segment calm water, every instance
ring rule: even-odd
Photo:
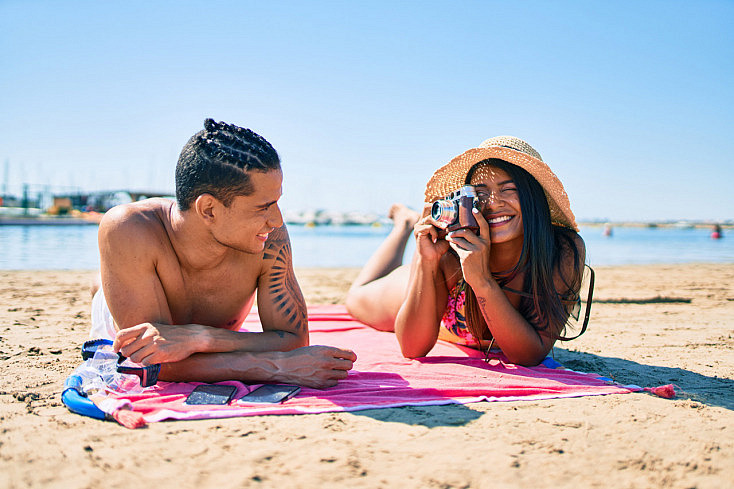
[[[734,232],[729,232],[724,239],[712,240],[708,229],[646,228],[615,228],[612,238],[603,237],[600,227],[582,227],[581,233],[587,243],[587,257],[591,265],[605,265],[704,262],[734,263]],[[75,226],[0,226],[0,269],[97,269],[99,264],[97,245],[97,227],[86,225]],[[289,227],[295,262],[298,267],[360,267],[383,240],[390,227],[328,226],[309,228],[294,225]],[[411,241],[406,254],[411,254],[414,248]]]

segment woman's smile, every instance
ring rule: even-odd
[[[506,215],[502,215],[504,216],[491,217],[487,217],[487,221],[491,228],[492,227],[497,227],[501,226],[512,219],[513,219],[514,216]]]

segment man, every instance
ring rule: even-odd
[[[152,199],[119,206],[106,213],[100,224],[101,289],[95,294],[93,312],[108,306],[107,336],[113,336],[115,350],[143,365],[161,363],[160,380],[213,382],[225,380],[290,383],[319,388],[331,386],[346,377],[356,357],[353,352],[325,346],[308,346],[307,309],[293,270],[289,237],[278,204],[281,194],[282,176],[278,154],[265,139],[249,130],[207,118],[204,130],[193,136],[183,148],[176,169],[176,203],[165,199]],[[254,333],[238,331],[256,299],[263,331]]]

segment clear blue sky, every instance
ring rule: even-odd
[[[419,206],[427,177],[442,163],[491,136],[510,134],[530,141],[563,182],[579,219],[733,219],[734,207],[734,1],[674,1],[338,2],[38,1],[0,0],[0,182],[16,189],[21,182],[78,186],[89,190],[121,188],[173,191],[173,170],[181,147],[208,117],[249,127],[267,138],[281,154],[285,174],[283,208],[292,209],[360,210],[384,213],[392,201]]]

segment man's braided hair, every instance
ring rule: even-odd
[[[204,123],[204,129],[193,136],[182,149],[175,172],[177,204],[182,211],[188,210],[199,195],[207,192],[222,202],[225,206],[229,206],[235,196],[248,195],[254,191],[250,180],[249,171],[267,172],[280,169],[280,160],[278,154],[269,142],[251,130],[208,118]]]

